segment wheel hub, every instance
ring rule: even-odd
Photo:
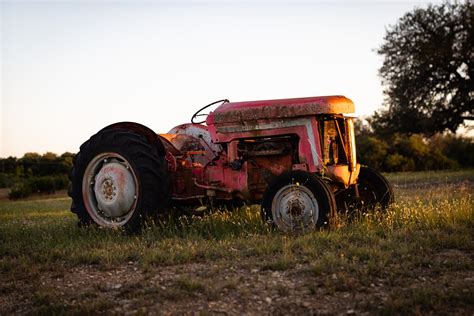
[[[304,211],[305,207],[304,203],[300,200],[301,199],[296,198],[295,199],[288,201],[287,210],[288,214],[293,217],[301,216]]]
[[[102,186],[102,193],[107,200],[111,200],[116,196],[116,192],[117,190],[113,183],[114,182],[110,179],[106,179],[108,180],[105,180]]]
[[[118,217],[123,216],[130,211],[136,198],[136,188],[132,172],[130,171],[130,167],[118,162],[113,161],[111,162],[105,162],[95,178],[94,192],[98,208],[106,217]]]

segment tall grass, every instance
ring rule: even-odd
[[[261,219],[258,206],[244,207],[233,212],[219,211],[199,217],[183,217],[176,220],[165,221],[148,225],[140,235],[128,235],[118,231],[110,231],[93,227],[85,228],[77,228],[74,216],[66,209],[69,203],[68,199],[6,203],[0,204],[0,257],[7,258],[0,261],[13,260],[24,257],[31,261],[44,264],[53,262],[64,261],[71,264],[102,264],[109,265],[131,261],[138,261],[145,265],[150,264],[170,264],[254,256],[270,256],[283,253],[287,262],[291,257],[300,258],[308,257],[315,258],[324,252],[347,246],[358,240],[362,242],[373,241],[382,236],[405,236],[410,237],[410,233],[428,231],[435,232],[439,230],[465,232],[473,228],[474,218],[473,201],[471,193],[463,193],[456,196],[443,194],[455,190],[448,187],[431,196],[420,198],[401,195],[398,190],[397,203],[384,212],[380,211],[359,214],[351,219],[340,218],[338,227],[319,232],[308,233],[303,236],[288,236],[272,230]],[[303,257],[298,257],[298,252],[293,254],[288,249],[299,248],[305,248]]]

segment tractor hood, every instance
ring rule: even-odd
[[[345,114],[354,112],[354,105],[351,100],[343,96],[322,96],[320,97],[313,97],[256,101],[244,102],[232,102],[223,104],[216,108],[216,110],[210,113],[206,121],[207,125],[258,120],[261,119],[270,119],[285,118],[305,116],[310,116],[318,114]]]

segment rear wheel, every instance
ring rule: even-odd
[[[146,217],[156,214],[158,210],[166,211],[168,204],[168,182],[163,155],[159,153],[155,147],[149,144],[144,136],[127,130],[118,129],[100,131],[82,145],[80,151],[76,157],[72,174],[72,179],[71,195],[73,202],[71,209],[78,217],[80,225],[94,223],[103,227],[117,228],[122,227],[129,231],[138,231]]]
[[[292,171],[283,174],[276,178],[268,187],[264,195],[262,203],[262,215],[264,219],[283,232],[294,232],[307,231],[326,226],[329,224],[329,218],[334,212],[336,208],[334,196],[326,183],[318,175],[303,171]]]

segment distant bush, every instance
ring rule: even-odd
[[[467,167],[474,167],[474,139],[469,137],[455,136],[451,135],[441,136],[440,135],[430,138],[430,144],[434,147],[438,148],[448,157],[457,161],[460,166]]]
[[[45,176],[47,177],[41,177],[29,179],[29,181],[27,181],[27,184],[30,188],[32,192],[39,193],[53,193],[56,191],[54,178],[50,176]]]
[[[462,137],[451,135],[437,135],[430,138],[426,138],[417,134],[408,135],[398,134],[391,135],[390,137],[382,137],[371,131],[359,129],[359,134],[357,140],[357,149],[358,161],[363,164],[388,172],[454,169],[461,167],[474,168],[474,144],[472,138]]]
[[[410,171],[414,171],[416,168],[415,161],[412,159],[400,154],[396,153],[387,156],[385,160],[384,167],[384,171],[394,172],[403,171],[401,172]]]
[[[67,189],[69,185],[69,177],[67,176],[57,176],[55,177],[54,178],[54,186],[56,190],[60,190]]]
[[[49,176],[66,175],[70,174],[73,164],[74,154],[67,152],[59,156],[53,153],[48,152],[42,155],[35,153],[27,153],[21,158],[10,157],[6,158],[0,158],[0,174],[8,174],[15,175],[22,178],[37,177]]]
[[[364,137],[357,138],[357,150],[358,160],[363,162],[365,164],[377,169],[382,169],[386,158],[388,153],[389,145],[384,141],[372,136],[368,136]]]
[[[10,188],[16,183],[20,181],[19,177],[13,174],[10,174],[0,173],[0,188]]]
[[[67,176],[46,176],[44,177],[36,177],[27,179],[15,184],[12,189],[9,195],[9,199],[16,199],[25,198],[34,193],[50,194],[54,193],[59,190],[67,189],[69,184],[69,180]]]
[[[53,193],[58,190],[67,189],[69,182],[68,176],[70,175],[73,164],[74,154],[67,152],[59,156],[50,152],[41,155],[37,153],[27,153],[21,158],[12,157],[4,158],[0,158],[0,188],[11,188],[10,199],[17,199],[24,198],[33,193]]]
[[[30,187],[25,183],[16,183],[12,188],[9,194],[9,199],[14,200],[15,200],[28,197],[32,192],[31,191]]]

